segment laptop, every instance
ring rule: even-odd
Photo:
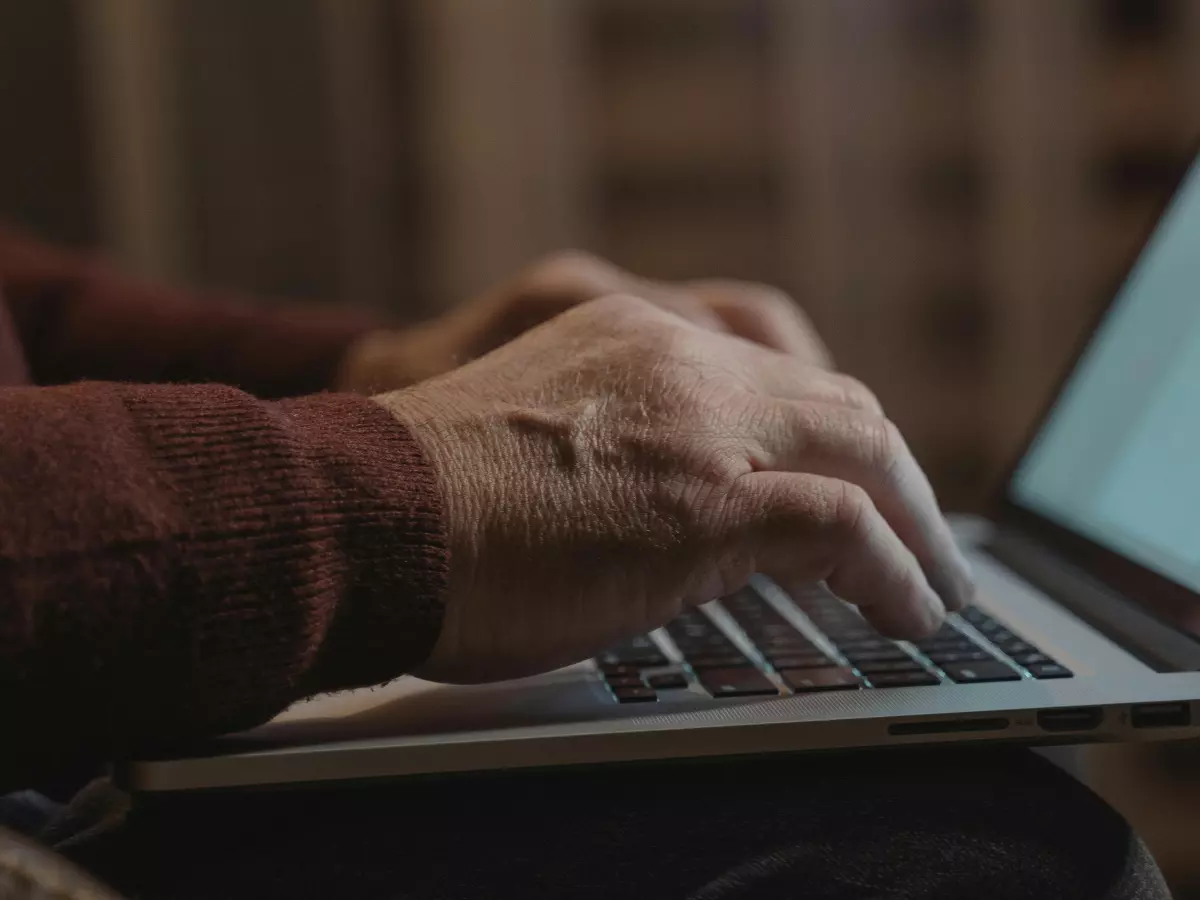
[[[957,520],[954,527],[977,573],[978,601],[927,639],[912,643],[887,640],[820,584],[793,595],[763,577],[597,657],[542,676],[481,686],[443,686],[405,677],[382,687],[319,697],[298,704],[264,726],[177,753],[126,762],[117,768],[121,782],[136,793],[372,779],[427,774],[971,741],[1059,742],[1156,740],[1200,736],[1200,162],[1194,161],[1002,490],[994,517]]]

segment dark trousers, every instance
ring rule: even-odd
[[[1157,868],[1126,822],[1095,795],[1054,766],[1027,750],[995,748],[872,752],[448,778],[335,788],[196,795],[134,808],[120,828],[67,846],[66,854],[131,898],[276,898],[481,898],[636,900],[642,898],[796,898],[815,900],[862,898],[1073,900],[1154,900],[1168,896]]]

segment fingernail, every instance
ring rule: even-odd
[[[965,558],[960,557],[929,579],[931,585],[941,599],[946,609],[955,612],[959,611],[973,603],[976,590],[973,575]]]
[[[959,611],[974,603],[976,592],[976,584],[971,564],[962,554],[958,554],[956,561],[957,564],[952,589],[954,595],[950,602],[954,611]]]
[[[938,594],[931,589],[927,593],[925,609],[927,632],[931,634],[937,631],[945,620],[947,612],[946,607]]]

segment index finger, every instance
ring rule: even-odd
[[[896,426],[882,416],[838,405],[805,402],[773,401],[774,425],[759,436],[765,468],[833,477],[860,486],[906,546],[911,550],[947,607],[958,610],[969,603],[973,594],[972,576],[939,507],[934,491]]]
[[[930,586],[914,556],[892,530],[864,490],[850,483],[823,476],[772,471],[754,473],[740,479],[729,501],[734,509],[733,519],[753,520],[742,539],[751,551],[753,567],[789,590],[823,580],[834,594],[857,607],[882,634],[899,639],[915,639],[934,633],[944,619],[945,607]]]

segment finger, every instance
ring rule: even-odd
[[[516,276],[511,282],[492,294],[489,301],[492,321],[488,331],[491,336],[504,342],[581,304],[603,296],[634,293],[635,278],[629,273],[600,258],[584,252],[571,250],[561,252],[540,260]]]
[[[655,305],[707,330],[722,333],[729,330],[721,317],[704,301],[674,285],[641,278],[601,258],[579,251],[564,251],[541,261],[518,278],[518,290],[524,314],[531,319],[545,320],[583,302],[606,295],[625,294],[639,296]]]
[[[882,415],[882,407],[877,397],[866,385],[851,376],[809,364],[786,354],[768,350],[743,338],[726,335],[723,339],[722,352],[737,359],[746,375],[763,395],[781,399],[818,401],[846,406]]]
[[[875,628],[887,636],[900,639],[916,639],[935,632],[945,617],[945,608],[928,583],[918,563],[863,490],[851,484],[823,476],[777,472],[757,472],[739,479],[729,499],[732,519],[750,522],[744,533],[755,568],[789,588],[824,580],[833,593],[858,607]]]
[[[749,359],[751,376],[764,395],[783,400],[808,400],[847,407],[878,415],[883,415],[882,405],[874,393],[861,382],[850,376],[815,366],[807,365],[789,357],[762,359],[762,351],[757,349],[757,357]]]
[[[721,318],[730,332],[759,344],[786,353],[811,365],[833,368],[832,356],[811,322],[792,298],[782,291],[765,285],[725,280],[701,280],[686,283],[684,287],[703,301]]]
[[[569,302],[573,304],[609,294],[631,292],[635,278],[628,272],[597,256],[579,250],[570,250],[557,253],[540,260],[519,275],[510,289],[512,293],[540,298],[547,298],[547,302]]]
[[[863,488],[898,537],[910,549],[947,608],[958,610],[972,602],[974,590],[970,567],[962,555],[939,508],[932,487],[897,428],[887,418],[837,405],[777,401],[759,438],[764,455],[756,463],[769,470],[812,473],[849,482]]]
[[[727,333],[729,329],[724,321],[711,307],[688,294],[668,289],[649,282],[642,282],[639,287],[635,287],[630,291],[645,298],[660,308],[671,312],[687,321],[708,331],[719,333]]]

